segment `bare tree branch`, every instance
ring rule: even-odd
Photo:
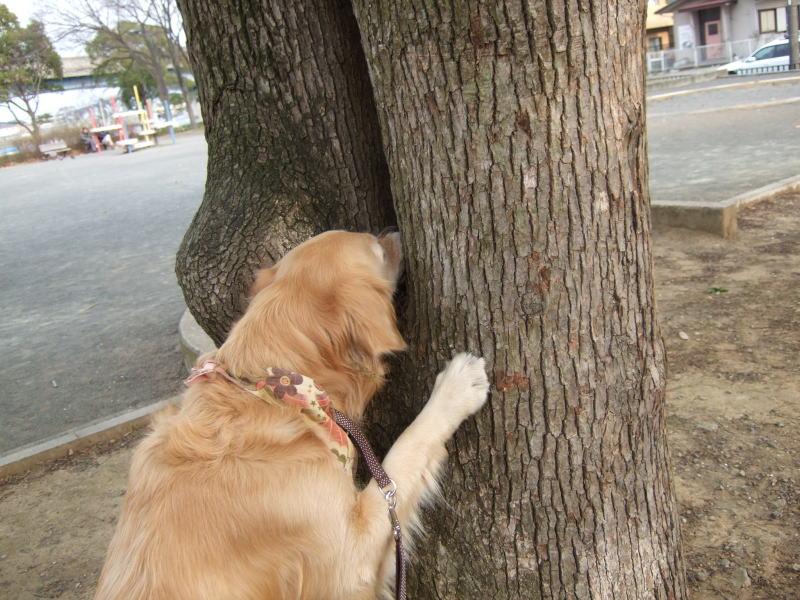
[[[171,63],[178,73],[180,67],[174,57],[186,52],[182,47],[178,50],[172,46],[180,41],[180,34],[176,33],[174,25],[177,12],[173,2],[152,0],[76,0],[66,6],[53,0],[49,5],[47,22],[56,32],[59,39],[78,41],[88,47],[99,40],[103,40],[106,53],[113,50],[115,60],[129,59],[152,76],[156,83],[161,101],[168,102],[168,89],[166,81],[167,66]]]

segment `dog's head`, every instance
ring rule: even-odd
[[[398,232],[376,236],[370,234],[330,231],[312,238],[289,252],[275,266],[258,271],[251,291],[252,300],[244,316],[234,327],[228,340],[220,350],[220,358],[240,375],[252,375],[270,366],[295,370],[313,378],[343,404],[341,408],[355,416],[359,415],[365,403],[381,384],[384,371],[382,356],[406,348],[397,327],[392,299],[401,270],[402,251]]]

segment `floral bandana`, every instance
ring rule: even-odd
[[[270,403],[281,405],[298,407],[301,414],[323,429],[324,433],[323,437],[331,451],[348,473],[351,471],[354,458],[354,447],[347,434],[334,420],[331,413],[330,398],[312,379],[296,373],[277,368],[266,368],[266,377],[255,381],[232,376],[220,365],[212,361],[206,361],[201,368],[193,368],[190,377],[183,382],[189,387],[202,378],[220,375],[241,389]]]

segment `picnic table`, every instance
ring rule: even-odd
[[[92,133],[107,133],[120,130],[123,126],[119,124],[113,124],[111,125],[102,126],[91,128],[90,131]]]

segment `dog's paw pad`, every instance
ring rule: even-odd
[[[472,414],[480,409],[486,401],[489,387],[489,382],[486,373],[484,359],[467,353],[460,353],[453,358],[444,370],[437,377],[435,390],[445,394],[464,409],[466,415]]]

